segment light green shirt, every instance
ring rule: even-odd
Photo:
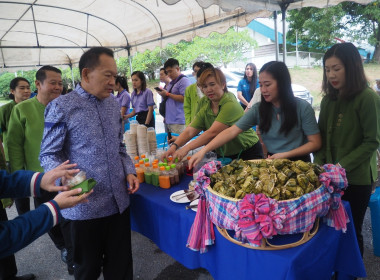
[[[267,132],[261,132],[263,141],[269,153],[273,154],[290,151],[301,146],[307,142],[307,136],[317,134],[319,133],[319,129],[316,120],[314,111],[308,102],[298,98],[296,98],[296,103],[297,109],[296,109],[298,124],[291,129],[291,131],[286,135],[280,132],[283,116],[280,109],[272,106],[272,120],[270,128]],[[245,130],[255,125],[260,125],[259,107],[260,103],[255,103],[236,124],[240,129]],[[277,119],[277,115],[279,115],[279,119]]]
[[[8,129],[11,112],[16,103],[13,99],[12,101],[0,107],[0,120],[1,136],[4,146],[5,159],[9,162],[8,150],[7,145],[8,147],[7,139]]]
[[[42,172],[44,171],[40,164],[39,159],[40,147],[43,135],[44,125],[44,112],[46,106],[42,104],[34,97],[18,104],[13,108],[9,122],[8,133],[8,150],[11,167],[11,171],[13,172],[17,170],[29,170]]]
[[[231,126],[236,122],[244,115],[244,111],[234,95],[231,93],[224,93],[219,103],[219,110],[217,114],[214,114],[211,108],[211,101],[209,101],[207,97],[203,97],[200,101],[201,106],[199,110],[190,126],[204,131],[210,128],[215,120],[226,125]],[[216,152],[220,155],[230,156],[231,155],[235,155],[251,147],[257,143],[259,139],[253,129],[248,129],[240,134],[234,139],[217,149]]]

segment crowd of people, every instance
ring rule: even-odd
[[[75,279],[97,279],[102,271],[105,279],[133,279],[129,205],[130,195],[140,189],[134,166],[122,142],[123,133],[128,127],[129,119],[135,117],[139,124],[155,128],[155,106],[164,119],[165,131],[179,135],[170,139],[171,145],[162,157],[185,158],[191,150],[201,148],[189,159],[190,168],[200,163],[207,152],[214,151],[219,157],[245,160],[267,158],[311,161],[312,153],[317,164],[333,163],[346,169],[349,186],[342,197],[350,203],[359,247],[363,255],[362,226],[373,183],[377,178],[376,152],[380,143],[380,96],[368,84],[360,55],[352,43],[343,43],[332,46],[325,54],[323,60],[323,96],[318,122],[311,104],[293,95],[290,74],[284,62],[271,61],[264,64],[258,72],[254,63],[248,63],[245,68],[244,78],[238,83],[237,98],[227,90],[226,78],[221,70],[206,62],[198,61],[193,64],[194,85],[181,71],[179,62],[174,58],[168,59],[160,70],[161,86],[154,89],[162,101],[156,104],[152,90],[148,88],[144,72],[136,71],[131,74],[132,90],[129,90],[127,79],[118,74],[112,50],[102,47],[92,48],[83,54],[79,62],[81,81],[70,93],[63,95],[61,71],[53,66],[42,66],[36,74],[37,95],[32,98],[28,80],[16,77],[10,84],[13,100],[0,108],[0,121],[1,135],[4,145],[4,157],[1,156],[1,183],[0,194],[2,199],[0,230],[0,279],[35,279],[34,275],[17,276],[17,268],[13,254],[47,231]],[[77,190],[68,191],[67,180],[80,170],[86,171],[88,178],[96,179],[96,187],[89,193],[79,196]],[[13,203],[8,198],[14,198],[19,217],[8,222],[4,208]],[[30,211],[29,195],[40,195],[34,201],[36,210]],[[25,238],[20,241],[16,230],[20,230]],[[25,220],[34,227],[27,228]],[[260,131],[260,139],[255,130]]]

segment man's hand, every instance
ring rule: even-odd
[[[76,163],[72,164],[69,164],[69,160],[68,160],[63,163],[57,167],[44,174],[41,181],[40,187],[45,190],[51,192],[53,192],[69,190],[69,187],[65,186],[57,186],[55,185],[55,181],[61,177],[64,177],[68,179],[72,178],[74,174],[78,173],[81,170],[77,169],[70,169],[76,167],[77,165]]]
[[[128,192],[131,194],[135,193],[139,188],[139,182],[137,178],[134,174],[128,174],[127,177],[127,181],[129,185]]]
[[[167,91],[164,89],[160,90],[162,91],[158,91],[156,92],[162,96],[162,97],[166,97]]]
[[[176,147],[174,146],[170,146],[170,148],[164,153],[162,155],[160,160],[163,161],[164,161],[165,157],[167,160],[169,156],[173,156],[173,155],[176,151]]]
[[[188,152],[186,148],[183,147],[175,151],[174,155],[173,153],[173,158],[176,159],[177,157],[178,161],[180,161],[185,157],[187,156]]]
[[[88,202],[88,196],[94,191],[92,190],[87,193],[81,194],[83,195],[78,195],[82,190],[81,188],[77,188],[69,191],[64,191],[58,194],[54,199],[57,203],[61,209],[69,208],[74,206],[80,203],[87,202]]]

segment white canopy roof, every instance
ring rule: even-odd
[[[267,17],[275,10],[279,10],[278,1],[262,0],[113,0],[27,0],[5,1],[0,0],[0,68],[19,68],[23,66],[37,67],[45,64],[55,65],[74,64],[78,62],[81,55],[87,48],[98,46],[104,46],[114,49],[117,56],[123,56],[147,49],[152,49],[157,46],[163,47],[170,43],[176,43],[182,40],[190,40],[196,36],[206,37],[213,31],[224,33],[231,26],[245,26],[256,17]],[[291,1],[289,8],[298,8],[306,6],[312,6],[325,7],[342,1],[339,0],[327,0],[323,1],[305,0],[303,1]],[[360,0],[355,2],[367,3],[372,1]]]

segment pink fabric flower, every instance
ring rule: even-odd
[[[240,233],[243,241],[255,245],[260,245],[262,238],[270,238],[275,235],[277,235],[277,229],[281,229],[283,227],[283,223],[286,217],[284,209],[279,210],[277,201],[269,198],[262,194],[254,195],[256,194],[248,194],[239,203],[239,217],[238,224],[241,231]]]

